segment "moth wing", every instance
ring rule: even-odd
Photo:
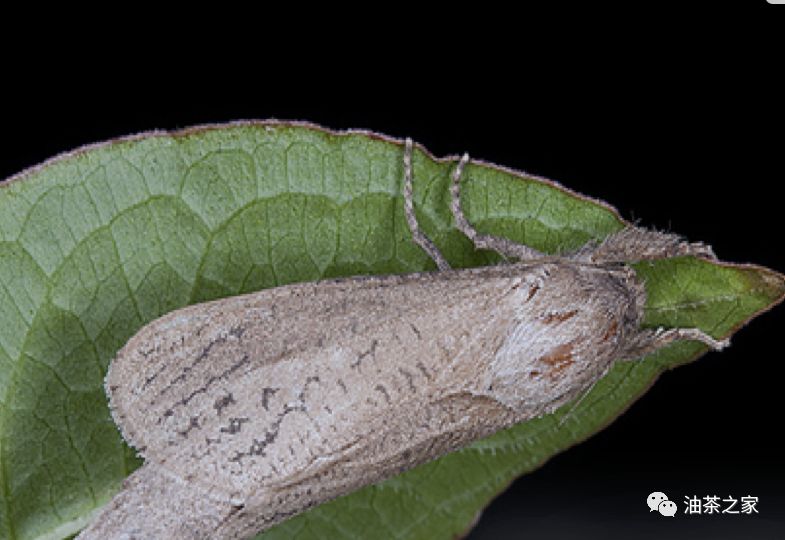
[[[430,366],[416,364],[429,346],[435,359],[443,345],[430,339],[431,335],[461,328],[461,335],[471,334],[471,319],[487,320],[484,328],[492,328],[495,316],[510,318],[514,307],[508,295],[524,278],[501,276],[477,280],[475,269],[445,273],[359,278],[291,285],[183,308],[154,321],[139,331],[118,354],[109,371],[106,383],[113,415],[126,440],[148,459],[170,463],[185,475],[210,467],[203,475],[225,486],[228,473],[231,486],[267,476],[261,473],[248,475],[247,464],[257,464],[260,470],[277,470],[271,460],[269,444],[279,437],[299,440],[289,451],[321,447],[312,442],[311,428],[280,435],[282,417],[293,411],[306,392],[317,391],[319,364],[332,368],[332,380],[340,386],[345,371],[347,400],[360,387],[383,407],[385,398],[370,382],[375,375],[361,372],[364,353],[347,342],[371,351],[379,344],[389,352],[378,351],[385,370],[397,370],[399,377],[420,376],[422,385],[438,384],[428,373]],[[395,338],[408,331],[411,342],[392,352]],[[365,401],[353,404],[352,413],[363,414]],[[330,439],[333,448],[341,448],[340,433]],[[350,377],[368,381],[351,389]],[[225,469],[228,460],[238,463]],[[320,396],[308,396],[317,403]]]

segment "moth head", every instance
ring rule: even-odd
[[[501,347],[497,350],[484,379],[485,391],[496,400],[520,412],[551,412],[592,387],[628,349],[628,341],[638,335],[646,294],[631,268],[568,267],[561,265],[549,273],[535,299],[519,311],[519,316],[511,323]]]

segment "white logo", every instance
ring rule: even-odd
[[[669,500],[667,496],[662,492],[652,492],[647,499],[647,504],[650,508],[650,512],[657,511],[662,515],[668,517],[672,517],[676,514],[677,506],[675,502]]]

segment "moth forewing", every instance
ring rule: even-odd
[[[394,403],[428,399],[435,394],[461,391],[486,392],[477,385],[491,363],[493,352],[502,346],[522,302],[526,302],[536,269],[498,267],[431,274],[360,278],[313,284],[299,284],[211,303],[199,314],[189,307],[147,325],[116,358],[106,379],[114,414],[130,440],[144,448],[148,457],[166,458],[184,446],[192,452],[195,439],[205,440],[207,446],[231,444],[241,455],[240,447],[264,434],[286,408],[292,409],[278,430],[295,420],[314,430],[324,422],[340,424],[339,434],[350,424],[364,425],[363,413],[376,418]],[[291,452],[287,452],[285,467],[292,467]],[[338,445],[338,434],[327,439]]]
[[[422,463],[517,422],[554,410],[593,383],[603,373],[618,351],[631,289],[602,290],[606,272],[585,264],[548,262],[397,276],[359,278],[289,286],[184,309],[149,324],[118,356],[106,378],[114,413],[128,439],[143,448],[145,456],[178,477],[206,485],[243,507],[237,518],[247,515],[249,530],[271,516],[270,508],[251,508],[252,502],[271,504],[265,492],[297,484],[304,489],[284,505],[289,513]],[[280,515],[284,506],[272,505]]]

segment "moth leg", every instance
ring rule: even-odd
[[[404,197],[404,211],[406,219],[414,241],[434,260],[439,270],[447,270],[451,268],[449,264],[432,241],[421,231],[415,214],[413,202],[412,146],[413,146],[411,138],[406,138],[405,142],[404,159],[404,176],[405,180],[403,193]]]
[[[711,247],[702,243],[692,243],[683,241],[679,236],[634,226],[629,226],[608,236],[599,245],[593,244],[588,244],[569,257],[573,259],[600,264],[612,262],[632,262],[686,255],[690,255],[710,259],[716,259]]]
[[[729,339],[718,340],[709,335],[697,328],[676,328],[670,329],[659,328],[655,329],[645,329],[641,330],[640,334],[628,348],[625,355],[630,358],[639,358],[660,349],[665,346],[678,341],[691,340],[699,341],[714,350],[721,350],[730,345]]]
[[[509,258],[513,258],[523,261],[543,258],[544,254],[526,245],[517,243],[505,238],[478,233],[466,218],[463,212],[460,199],[460,186],[462,173],[469,160],[469,154],[464,154],[452,174],[451,193],[451,208],[457,229],[469,238],[477,249],[489,249]]]

